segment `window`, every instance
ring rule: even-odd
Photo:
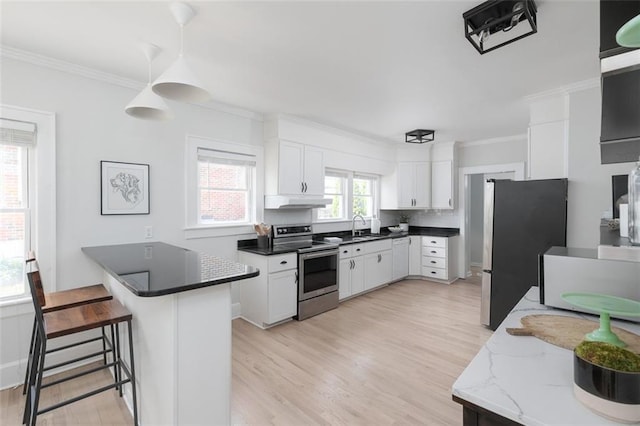
[[[377,203],[378,177],[373,175],[367,175],[344,171],[332,170],[325,170],[325,190],[324,197],[332,199],[332,203],[326,207],[321,209],[315,209],[317,222],[335,220],[351,220],[355,214],[359,214],[366,218],[371,218],[377,213]]]
[[[256,161],[254,156],[204,148],[198,148],[197,172],[198,176],[198,195],[197,224],[202,225],[212,225],[248,224],[254,221],[255,213],[255,177]]]
[[[185,189],[186,199],[184,237],[188,239],[227,236],[253,232],[253,224],[263,221],[262,215],[264,187],[263,179],[258,178],[263,175],[263,151],[261,146],[222,141],[193,135],[186,135],[186,185]]]
[[[353,214],[359,214],[366,218],[372,218],[376,211],[375,198],[376,190],[377,178],[375,177],[359,175],[353,175]]]
[[[35,145],[35,124],[4,119],[0,119],[0,273],[0,300],[7,300],[25,297],[30,292],[25,278],[24,261],[25,254],[32,249],[31,231],[32,217],[29,182],[30,163]]]
[[[329,171],[325,172],[325,192],[324,197],[332,200],[333,203],[324,208],[318,209],[317,216],[318,220],[336,220],[347,219],[346,211],[347,197],[347,193],[346,193],[348,177],[345,172]]]

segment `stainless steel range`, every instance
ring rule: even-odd
[[[274,225],[273,230],[273,251],[294,250],[298,252],[298,307],[296,319],[302,320],[329,310],[338,307],[339,263],[338,256],[339,252],[337,244],[313,241],[312,236],[312,224],[301,224],[297,225]]]

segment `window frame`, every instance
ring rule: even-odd
[[[346,217],[341,219],[322,219],[318,218],[318,209],[314,209],[312,217],[313,223],[318,224],[322,224],[334,222],[352,222],[354,214],[353,209],[354,194],[353,187],[354,178],[361,178],[370,179],[374,182],[374,187],[372,190],[373,204],[372,209],[372,216],[365,217],[365,220],[370,221],[374,215],[379,218],[380,182],[380,176],[375,174],[358,172],[336,169],[325,169],[325,177],[327,172],[338,174],[343,174],[346,178],[345,199]]]
[[[325,180],[327,176],[342,178],[343,182],[342,200],[343,210],[341,217],[336,218],[320,218],[318,214],[320,209],[314,209],[314,222],[321,223],[339,222],[349,220],[349,201],[350,185],[349,172],[335,169],[326,169],[324,174]],[[334,196],[339,194],[332,194],[324,193],[324,197]]]
[[[263,176],[263,148],[256,146],[236,143],[194,135],[186,134],[186,154],[185,159],[186,181],[185,202],[185,226],[184,231],[186,239],[201,238],[241,234],[253,232],[253,223],[262,221],[263,217],[264,181],[259,177]],[[206,224],[198,223],[199,202],[198,161],[198,148],[255,157],[256,164],[253,175],[253,202],[247,223],[228,222],[213,224]]]
[[[29,207],[31,215],[30,231],[31,249],[36,252],[45,292],[55,291],[57,287],[56,278],[56,143],[55,136],[56,132],[55,113],[35,110],[3,104],[0,104],[0,118],[36,124],[35,145],[29,151],[28,157],[29,201]],[[0,307],[22,304],[22,308],[12,314],[21,313],[23,308],[28,310],[31,303],[31,296],[27,283],[25,295],[4,298],[0,298]],[[6,311],[2,311],[0,316],[4,317]]]

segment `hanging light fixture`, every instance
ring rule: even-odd
[[[140,44],[141,49],[148,61],[148,81],[147,85],[125,108],[126,113],[136,118],[154,120],[168,120],[173,118],[173,114],[163,99],[152,91],[151,86],[151,63],[160,51],[158,46],[148,43]]]
[[[640,15],[638,15],[626,23],[617,31],[616,36],[616,41],[620,46],[632,48],[640,48]]]
[[[197,14],[188,4],[176,2],[170,5],[170,9],[180,27],[180,52],[178,57],[174,63],[162,74],[155,81],[152,86],[152,90],[157,94],[165,98],[175,100],[186,102],[205,102],[210,99],[210,94],[202,86],[201,82],[190,69],[183,54],[184,46],[184,26]]]

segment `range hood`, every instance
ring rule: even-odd
[[[264,209],[301,209],[322,208],[332,203],[332,200],[328,198],[313,197],[297,195],[288,196],[282,195],[266,195]]]

